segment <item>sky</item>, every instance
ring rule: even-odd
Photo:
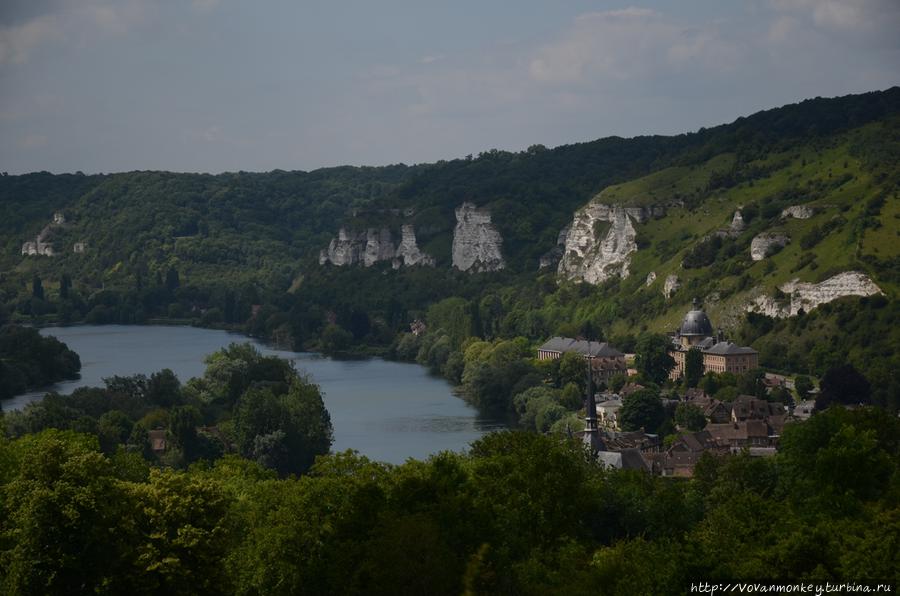
[[[538,143],[549,147],[614,135],[676,134],[730,121],[753,112],[817,96],[827,97],[883,89],[900,84],[900,0],[634,0],[622,2],[573,0],[377,0],[0,0],[0,170],[11,174],[35,171],[102,173],[133,170],[226,171],[308,170],[324,166],[431,162],[497,149],[518,151]]]

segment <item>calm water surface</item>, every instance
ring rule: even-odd
[[[422,366],[376,359],[356,360],[335,360],[310,353],[298,353],[276,350],[243,336],[222,331],[187,327],[106,325],[43,328],[41,334],[57,337],[80,355],[82,363],[81,379],[59,383],[43,390],[22,395],[2,403],[4,410],[18,409],[51,390],[66,394],[81,386],[103,386],[103,378],[115,375],[148,374],[167,368],[172,369],[183,383],[204,372],[204,356],[234,342],[252,341],[265,355],[274,355],[294,361],[298,370],[306,372],[321,388],[334,428],[333,450],[355,449],[373,459],[399,464],[411,457],[421,459],[442,450],[462,450],[486,432],[506,427],[502,421],[481,418],[476,410],[451,393],[451,387],[446,381],[429,375]]]

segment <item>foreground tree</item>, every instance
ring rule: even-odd
[[[624,399],[619,415],[620,426],[626,431],[636,431],[642,429],[651,433],[656,431],[665,419],[665,412],[658,392],[649,388],[644,388],[629,395]]]
[[[235,432],[240,453],[264,466],[275,470],[281,475],[300,474],[309,469],[317,455],[327,454],[333,440],[331,421],[317,386],[303,379],[295,378],[286,392],[279,393],[270,388],[253,388],[242,395],[235,411]]]
[[[689,350],[685,356],[685,364],[684,379],[687,387],[692,388],[697,387],[703,372],[703,354],[698,348],[694,347]]]
[[[644,334],[638,339],[636,347],[635,365],[639,372],[647,379],[658,384],[665,382],[675,365],[674,359],[669,355],[668,351],[670,344],[669,339],[663,334]]]

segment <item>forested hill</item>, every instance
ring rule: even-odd
[[[262,282],[261,274],[283,264],[295,269],[302,263],[312,263],[341,223],[360,226],[392,223],[389,209],[414,208],[412,220],[420,234],[420,244],[434,253],[440,263],[448,263],[454,208],[466,200],[490,208],[502,235],[507,259],[514,270],[534,270],[539,255],[553,247],[559,230],[570,220],[574,211],[603,188],[672,166],[702,164],[716,155],[734,153],[736,173],[765,153],[812,145],[820,147],[841,132],[873,122],[886,122],[900,113],[900,87],[884,91],[833,99],[816,99],[763,112],[717,127],[671,137],[608,138],[549,149],[536,145],[518,153],[491,150],[472,157],[417,166],[339,167],[306,172],[228,173],[217,175],[140,172],[100,175],[38,173],[0,178],[0,221],[4,269],[16,268],[22,242],[41,231],[54,211],[64,211],[72,224],[55,232],[63,243],[85,240],[95,255],[67,264],[83,273],[119,266],[121,272],[135,265],[135,253],[141,253],[150,270],[179,260],[198,274],[211,273],[214,279],[223,263]]]
[[[437,339],[449,324],[442,362],[471,335],[487,339],[524,337],[533,343],[555,333],[616,339],[627,349],[638,332],[671,330],[696,296],[704,299],[716,324],[761,350],[761,363],[770,368],[819,374],[846,359],[895,388],[899,333],[893,324],[900,273],[897,227],[900,210],[900,86],[888,90],[832,99],[815,99],[755,114],[725,125],[676,136],[614,137],[549,149],[538,145],[516,153],[493,150],[455,160],[413,166],[341,167],[304,172],[197,174],[138,172],[102,175],[40,173],[0,177],[0,320],[27,321],[144,322],[159,318],[233,327],[300,347],[334,351],[365,346],[382,352],[399,341],[413,319],[424,318]],[[589,205],[643,210],[653,216],[621,219],[614,249],[629,248],[625,256],[613,274],[584,275],[582,258],[567,251],[567,269],[538,268],[539,258],[557,245],[560,231]],[[319,255],[343,226],[352,236],[386,228],[396,246],[402,225],[414,227],[418,247],[436,266],[401,266],[384,259],[370,267],[319,265]],[[490,213],[506,269],[490,273],[464,273],[450,267],[456,208],[468,201]],[[796,280],[814,285],[846,272],[858,272],[884,295],[865,304],[838,302],[813,314],[792,307],[784,285]],[[744,313],[748,303],[766,299],[769,313],[791,307],[793,316],[778,322]],[[598,254],[611,219],[581,229]],[[52,247],[56,256],[22,255],[25,242]],[[768,235],[786,240],[754,249],[756,237]],[[800,206],[812,216],[792,217],[783,214]],[[743,227],[729,229],[737,210],[743,214]],[[430,307],[449,298],[460,302],[429,312]],[[876,323],[892,331],[872,335]],[[52,223],[56,212],[66,221]]]

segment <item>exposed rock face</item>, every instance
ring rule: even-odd
[[[736,210],[734,214],[732,221],[730,225],[729,230],[733,235],[737,235],[744,231],[746,226],[740,210]]]
[[[654,283],[657,277],[656,273],[651,271],[647,276],[646,280],[645,281],[645,286],[648,287]]]
[[[774,247],[781,248],[790,242],[790,238],[786,234],[780,233],[762,233],[753,238],[751,242],[750,254],[753,261],[759,261],[764,259],[768,255],[770,250]]]
[[[35,238],[34,241],[28,241],[24,242],[21,248],[21,254],[27,256],[48,256],[52,257],[56,255],[54,246],[48,239],[54,226],[58,226],[64,224],[65,220],[61,213],[58,212],[54,214],[52,223],[47,224]]]
[[[410,266],[420,265],[431,266],[435,266],[435,259],[431,256],[421,251],[417,244],[414,227],[410,224],[403,224],[401,230],[401,241],[396,251],[396,261],[403,265]]]
[[[392,240],[390,231],[386,228],[382,228],[378,230],[371,228],[366,231],[366,241],[365,248],[363,252],[363,263],[367,268],[381,261],[389,261],[393,259],[396,252]]]
[[[815,209],[811,207],[803,205],[796,205],[794,206],[790,206],[784,209],[781,214],[781,218],[785,218],[792,217],[798,219],[808,219],[815,215]]]
[[[790,297],[788,302],[778,301],[772,297],[765,295],[759,296],[746,306],[747,312],[755,312],[778,318],[783,318],[799,314],[800,310],[807,312],[821,305],[845,296],[869,296],[883,293],[881,289],[865,274],[855,271],[851,271],[838,274],[818,284],[801,282],[794,280],[783,285],[779,289]]]
[[[667,210],[662,206],[649,206],[645,207],[624,207],[624,212],[638,223],[644,223],[652,218],[657,218],[665,216]]]
[[[666,277],[663,290],[663,295],[668,299],[676,292],[680,289],[681,283],[677,275],[671,274]]]
[[[566,241],[565,252],[558,268],[559,274],[569,279],[580,280],[593,284],[598,284],[613,276],[627,277],[631,253],[637,250],[636,240],[636,232],[632,223],[632,218],[623,207],[591,202],[576,213]],[[608,222],[612,224],[602,239],[597,237],[597,222]],[[646,212],[644,208],[636,208],[642,215]]]
[[[395,248],[390,230],[386,228],[370,228],[363,232],[358,232],[340,227],[337,237],[332,239],[328,247],[320,251],[319,260],[320,266],[329,263],[338,266],[349,266],[361,263],[367,267],[386,261],[391,261],[395,268],[405,265],[434,265],[434,259],[420,250],[417,245],[413,225],[404,224],[402,228],[402,236],[400,246]]]
[[[557,266],[565,251],[565,246],[571,224],[567,224],[559,233],[557,239],[557,245],[539,258],[539,269],[552,268]]]
[[[363,239],[360,239],[358,234],[341,227],[336,238],[333,238],[327,248],[320,251],[319,263],[323,265],[329,262],[337,266],[348,266],[359,262]]]
[[[501,253],[502,238],[491,221],[490,210],[477,208],[474,204],[466,202],[456,209],[457,224],[454,230],[452,246],[452,266],[460,270],[476,272],[501,270],[506,266]]]

